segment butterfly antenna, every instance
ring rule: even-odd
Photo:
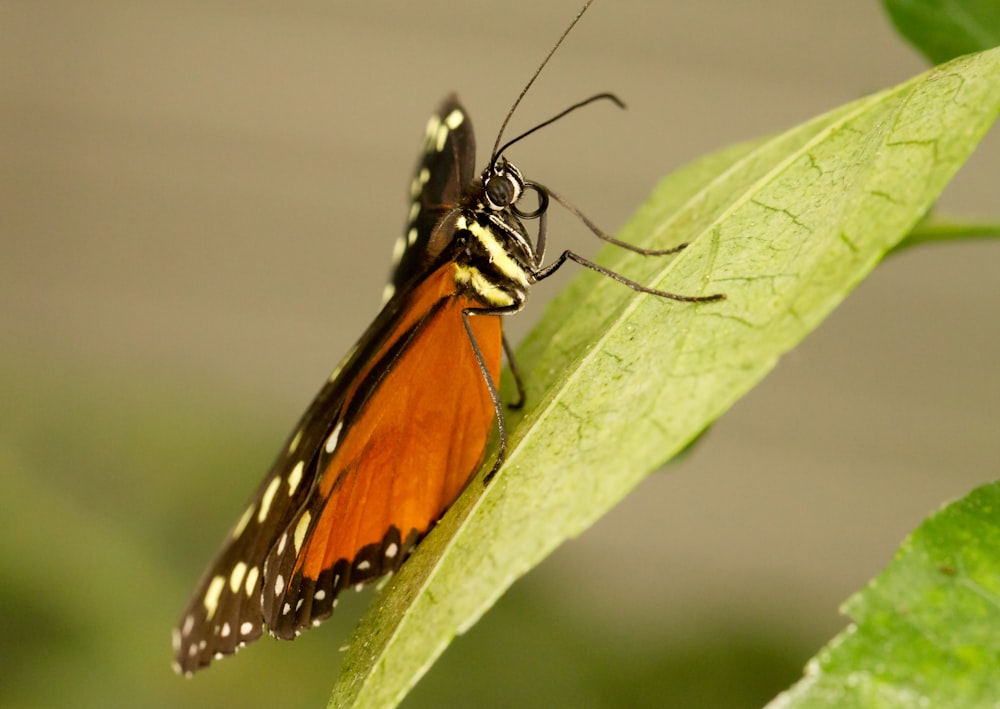
[[[510,109],[503,122],[496,138],[491,155],[491,164],[495,162],[500,152],[497,148],[501,142],[503,134],[512,116],[522,100],[550,59],[566,37],[590,6],[594,0],[587,0],[576,16],[563,32],[524,87]]]
[[[556,115],[524,132],[507,142],[497,150],[491,161],[494,164],[498,156],[502,154],[511,146],[530,135],[562,118],[568,114],[576,110],[599,100],[610,100],[620,108],[624,109],[626,107],[623,101],[614,94],[610,93],[602,93],[590,97],[575,104],[565,109]]]

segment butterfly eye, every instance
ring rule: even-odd
[[[509,207],[520,197],[521,186],[510,172],[499,172],[486,179],[484,190],[488,205],[493,211],[499,211]]]
[[[496,162],[489,165],[483,177],[483,189],[487,208],[493,211],[501,211],[509,208],[520,199],[524,189],[525,181],[518,168],[500,157]]]

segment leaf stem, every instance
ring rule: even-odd
[[[995,239],[1000,238],[1000,222],[980,222],[945,219],[936,216],[924,219],[901,241],[887,253],[891,255],[925,243],[980,239]]]

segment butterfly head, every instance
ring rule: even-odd
[[[482,176],[482,208],[491,212],[509,212],[522,219],[534,219],[539,217],[548,209],[548,193],[544,187],[531,181],[525,180],[519,169],[500,155],[489,164]],[[535,192],[537,199],[536,207],[529,209],[524,209],[518,204],[527,191]]]

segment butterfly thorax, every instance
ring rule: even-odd
[[[524,181],[516,167],[502,159],[487,167],[481,179],[476,182],[467,199],[468,206],[460,209],[454,217],[454,243],[458,254],[454,257],[456,285],[491,308],[510,308],[512,313],[523,308],[528,288],[535,280],[533,274],[537,258],[531,241],[520,219],[516,215],[514,206],[524,190]]]

